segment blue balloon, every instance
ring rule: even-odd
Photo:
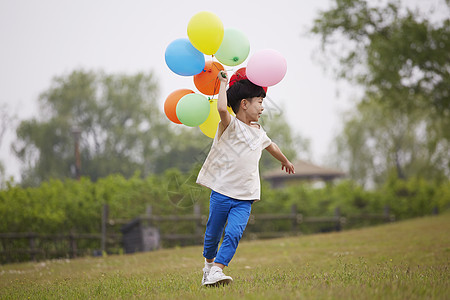
[[[202,72],[205,66],[205,61],[204,54],[202,53],[193,46],[187,38],[181,38],[175,40],[168,45],[165,52],[165,60],[168,67],[175,73],[179,75],[186,76],[191,76],[196,75]]]

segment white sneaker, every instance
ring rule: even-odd
[[[213,262],[209,263],[208,263],[205,258],[205,265],[203,269],[203,273],[202,284],[203,286],[206,281],[207,276],[209,275],[210,271],[214,264]]]
[[[211,268],[209,268],[205,266],[203,269],[203,272],[202,285],[205,285],[206,279],[207,281],[207,276],[209,275]]]
[[[223,284],[228,284],[232,282],[233,281],[232,277],[228,276],[225,275],[220,267],[214,266],[213,266],[210,271],[206,278],[205,283],[204,281],[203,285],[208,286]]]

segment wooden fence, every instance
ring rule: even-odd
[[[79,234],[75,233],[63,234],[44,234],[32,232],[25,233],[0,233],[1,248],[0,253],[0,263],[18,261],[17,256],[26,257],[34,261],[39,258],[62,257],[76,258],[80,255],[84,255],[89,254],[86,249],[79,249],[78,246],[80,240],[92,240],[99,241],[101,238],[101,234]],[[19,243],[20,246],[17,245],[16,241],[26,241],[26,243]]]
[[[310,216],[305,216],[297,211],[297,205],[291,205],[291,213],[281,214],[251,214],[248,223],[242,239],[253,239],[272,238],[302,234],[302,228],[314,225],[325,225],[312,232],[325,231],[341,231],[346,225],[350,225],[362,220],[372,222],[390,222],[395,221],[395,216],[391,214],[388,206],[386,206],[383,213],[379,214],[363,214],[345,217],[341,215],[340,209],[336,208],[333,216],[322,216],[318,217]],[[200,211],[200,206],[194,205],[193,210],[193,214],[187,215],[170,215],[164,216],[152,215],[151,210],[148,206],[146,214],[139,217],[139,221],[143,222],[150,226],[158,227],[165,222],[189,222],[194,225],[193,231],[189,234],[174,234],[162,232],[160,237],[162,241],[194,241],[195,244],[202,244],[203,240],[203,236],[207,220],[207,215],[202,215]],[[271,225],[270,224],[279,221],[286,222],[291,225],[282,230],[270,231],[266,230],[260,231],[256,230],[262,223]],[[130,220],[118,219],[113,220],[109,220],[109,225],[127,224]]]
[[[145,214],[133,220],[123,219],[110,219],[108,206],[104,205],[102,215],[101,233],[93,234],[87,234],[72,232],[68,234],[40,234],[31,232],[27,233],[0,233],[0,259],[2,263],[14,261],[14,256],[25,255],[31,260],[53,257],[67,257],[74,258],[80,255],[100,255],[104,253],[110,253],[122,248],[122,234],[118,232],[117,227],[128,224],[132,221],[147,226],[159,228],[168,223],[173,224],[186,223],[189,233],[169,233],[162,231],[159,237],[163,245],[172,245],[176,243],[180,245],[202,244],[205,227],[207,220],[207,215],[201,213],[199,205],[193,205],[193,214],[183,215],[153,215],[151,207],[147,208]],[[371,214],[343,217],[338,207],[335,211],[334,216],[322,217],[304,216],[298,212],[297,207],[293,205],[290,213],[282,214],[252,214],[249,219],[248,225],[243,237],[245,239],[251,239],[272,238],[302,234],[303,227],[314,226],[318,227],[312,232],[323,231],[340,231],[348,224],[360,220],[372,220],[376,222],[391,222],[395,220],[387,206],[382,214]],[[79,246],[82,240],[96,241],[96,249],[86,249]],[[282,230],[268,230],[269,226],[262,226],[277,223],[283,223]],[[11,246],[13,241],[22,240],[22,247]],[[47,246],[58,243],[62,243],[62,247]],[[41,246],[47,241],[46,247]]]

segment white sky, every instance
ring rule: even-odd
[[[259,49],[272,48],[282,53],[288,64],[288,70],[284,79],[274,87],[269,88],[268,96],[283,108],[283,113],[294,131],[311,140],[313,159],[316,163],[323,163],[329,150],[332,139],[341,127],[339,113],[351,107],[357,90],[342,83],[337,84],[331,76],[325,74],[322,67],[312,60],[313,53],[318,51],[318,40],[302,35],[311,24],[319,9],[328,9],[330,0],[302,1],[298,0],[214,1],[192,0],[188,1],[114,0],[0,0],[0,105],[7,104],[10,110],[21,120],[38,115],[37,97],[49,87],[53,77],[69,73],[78,68],[89,70],[103,70],[109,73],[120,72],[130,73],[154,71],[160,85],[160,107],[161,111],[166,96],[175,89],[188,88],[196,90],[191,77],[182,77],[171,72],[164,62],[164,52],[170,42],[181,37],[187,37],[187,25],[192,15],[204,10],[210,11],[219,16],[225,27],[237,28],[248,36],[250,43],[250,55]],[[6,166],[7,174],[19,179],[19,163],[10,150],[10,142],[15,139],[14,132],[8,132],[0,147],[0,158]],[[433,5],[444,0],[426,0]],[[233,69],[246,66],[247,61]],[[409,0],[420,4],[421,0]]]

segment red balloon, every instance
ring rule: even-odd
[[[246,71],[246,67],[245,67],[238,69],[231,77],[229,83],[230,88],[232,85],[238,81],[245,79],[247,79]],[[263,87],[264,90],[267,94],[267,87]]]

